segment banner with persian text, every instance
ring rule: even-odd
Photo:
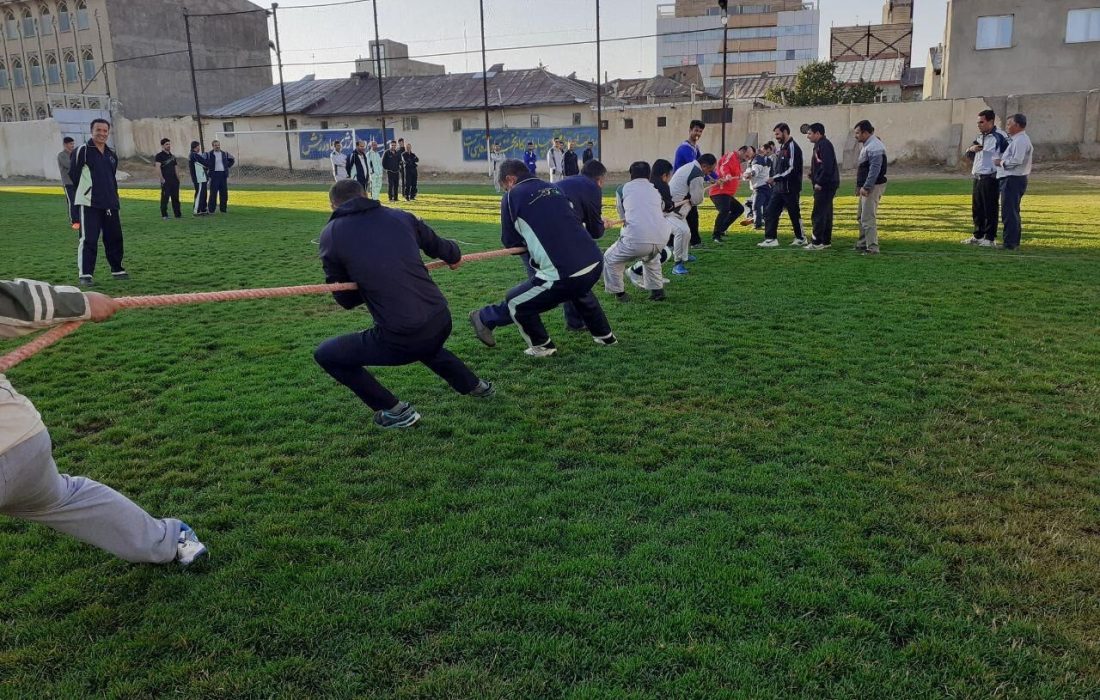
[[[596,152],[597,130],[595,126],[573,126],[554,128],[499,128],[490,130],[490,146],[486,144],[484,129],[462,129],[463,160],[468,161],[487,161],[487,149],[492,145],[498,145],[507,158],[522,159],[528,141],[533,142],[539,157],[544,159],[555,137],[560,138],[567,144],[572,141],[578,156],[582,154],[588,141],[593,141],[593,151]]]

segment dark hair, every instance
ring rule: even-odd
[[[502,184],[509,175],[517,178],[517,180],[524,179],[530,175],[530,171],[524,162],[516,159],[507,159],[501,163],[498,169],[498,183]]]
[[[171,139],[167,138],[162,138],[160,141],[160,145],[162,146],[166,144],[166,143],[170,143]]]
[[[345,179],[337,182],[330,188],[329,197],[332,204],[339,206],[356,198],[364,195],[364,189],[356,179]]]
[[[819,123],[813,123],[809,125],[808,131],[819,134],[824,136],[826,132],[823,124]]]
[[[786,123],[778,123],[772,130],[778,130],[786,134],[790,134],[790,126]]]
[[[531,141],[529,141],[525,144],[529,146],[531,146],[535,144]]]
[[[598,159],[591,159],[581,167],[580,174],[594,180],[605,176],[607,172],[606,168]]]
[[[696,119],[691,119],[689,126],[689,130],[697,128],[705,129],[706,124],[702,120]]]
[[[1016,113],[1009,117],[1015,124],[1021,128],[1026,129],[1027,125],[1027,118],[1024,114],[1020,113]]]
[[[674,170],[672,163],[664,159],[659,159],[653,162],[650,177],[650,181],[654,183],[661,181],[664,176],[672,173]]]
[[[762,148],[770,149],[774,149],[775,145],[774,141],[769,141],[764,144],[763,144]]]
[[[74,143],[75,143],[75,139],[71,137],[67,136],[63,138],[63,144]]]
[[[190,145],[190,150],[194,151],[193,150],[201,145],[199,141],[192,141]]]
[[[983,118],[986,121],[995,121],[996,117],[996,112],[990,109],[980,111],[978,116]]]
[[[651,173],[651,169],[649,163],[645,161],[638,161],[631,164],[629,168],[629,175],[631,179],[648,179]]]
[[[875,132],[875,128],[869,120],[862,120],[856,124],[854,128],[860,132],[873,134]]]
[[[593,141],[591,140],[586,141],[587,145],[593,145]]]
[[[715,166],[717,163],[717,158],[712,154],[708,153],[700,156],[698,159],[699,164],[711,167]]]
[[[97,118],[92,120],[90,124],[90,130],[94,130],[95,125],[101,123],[106,125],[110,130],[111,124],[107,119],[101,118]]]
[[[332,145],[334,146],[338,145],[342,145],[342,140],[338,139],[332,141]]]

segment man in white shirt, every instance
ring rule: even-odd
[[[1013,250],[1019,247],[1021,240],[1021,217],[1020,208],[1022,199],[1026,191],[1033,161],[1033,145],[1026,131],[1027,119],[1025,115],[1017,113],[1009,117],[1006,125],[1009,136],[1009,143],[1002,156],[994,161],[997,168],[997,176],[1001,194],[1002,220],[1004,225],[1003,238],[1004,249]]]
[[[226,214],[228,195],[228,174],[235,161],[232,155],[222,150],[219,141],[215,140],[212,144],[212,151],[208,154],[207,161],[209,165],[208,213],[212,215],[217,211]],[[219,205],[216,210],[215,203]]]
[[[616,296],[622,302],[630,301],[625,289],[623,276],[627,265],[640,260],[643,265],[643,287],[650,292],[650,300],[660,301],[665,299],[664,280],[661,270],[660,256],[672,231],[672,225],[665,219],[661,195],[649,180],[651,169],[646,161],[632,163],[629,170],[631,180],[616,191],[616,204],[619,217],[623,224],[619,239],[606,251],[604,259],[604,283],[606,291]]]
[[[704,198],[706,193],[705,179],[716,169],[717,159],[713,154],[704,154],[694,161],[690,161],[676,170],[669,183],[671,197],[675,205],[680,208],[685,219],[691,208],[697,208]],[[688,274],[686,263],[694,261],[695,257],[690,254],[690,228],[686,229],[686,236],[683,229],[676,227],[673,248],[675,263],[672,274],[683,275]]]
[[[559,181],[563,178],[564,164],[564,152],[561,139],[554,139],[553,144],[547,154],[547,158],[548,168],[550,172],[550,182],[555,183]]]
[[[339,181],[346,178],[346,171],[347,157],[342,151],[342,144],[340,140],[334,140],[332,144],[332,149],[330,153],[330,159],[334,181]]]
[[[974,224],[974,231],[971,237],[962,241],[963,244],[994,248],[998,225],[999,191],[994,161],[1000,158],[1007,143],[1007,134],[996,127],[996,113],[992,110],[984,110],[979,114],[978,121],[979,136],[967,150],[966,157],[973,159],[972,174],[974,181],[972,195],[972,212]]]

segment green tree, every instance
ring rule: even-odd
[[[772,87],[766,92],[765,99],[790,107],[834,105],[844,103],[862,103],[873,102],[881,90],[872,84],[861,79],[858,84],[847,86],[840,84],[835,77],[836,63],[820,61],[810,63],[802,67],[797,74],[793,88]]]
[[[861,78],[858,83],[845,86],[842,87],[842,102],[848,104],[863,104],[875,102],[878,96],[882,93],[882,89],[868,82]]]

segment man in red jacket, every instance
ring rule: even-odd
[[[710,197],[718,211],[713,230],[713,242],[718,243],[722,242],[724,236],[730,227],[744,212],[744,206],[735,198],[741,181],[742,169],[741,165],[748,147],[743,147],[737,151],[725,154],[719,159],[715,172],[718,182],[711,190]]]

